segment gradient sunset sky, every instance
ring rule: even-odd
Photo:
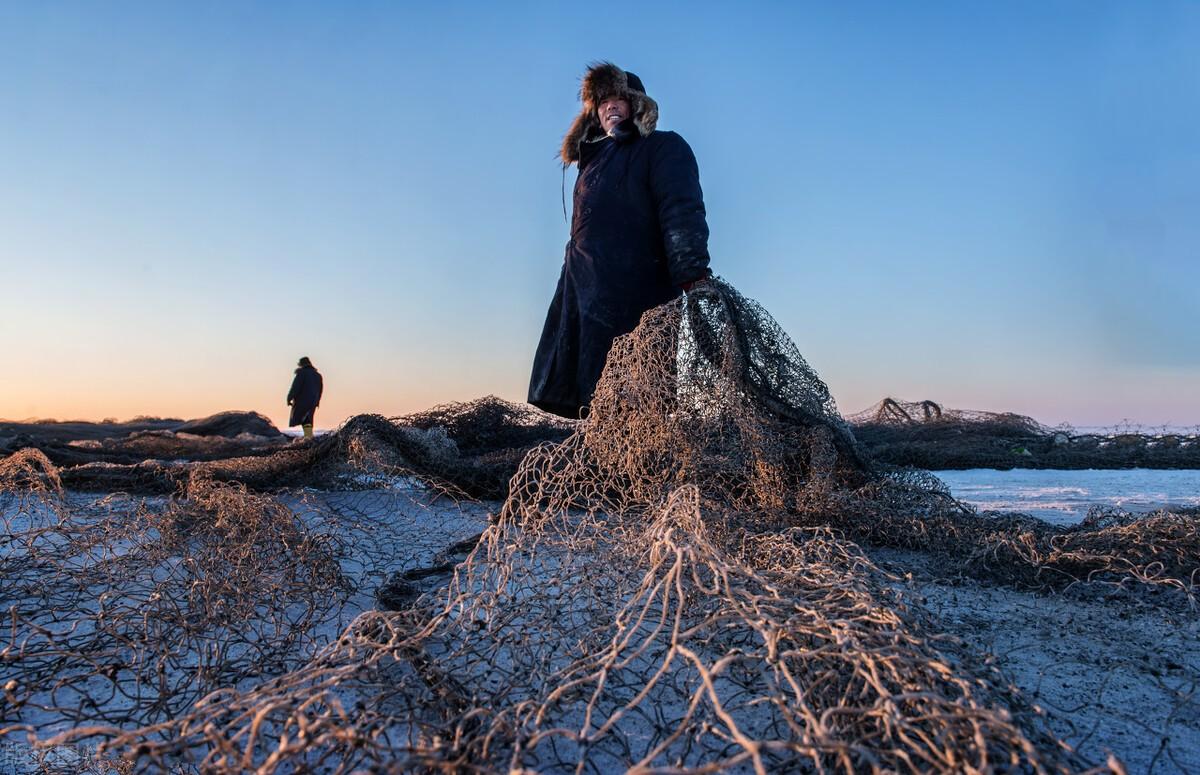
[[[294,361],[307,354],[326,377],[321,428],[360,412],[397,414],[492,393],[520,402],[567,238],[556,149],[576,111],[579,76],[588,62],[606,58],[638,74],[661,107],[660,128],[681,132],[697,154],[709,213],[713,269],[774,313],[847,413],[890,395],[966,408],[1018,411],[1052,424],[1200,424],[1200,2],[795,3],[0,2],[0,418],[198,417],[225,409],[257,409],[282,424]]]

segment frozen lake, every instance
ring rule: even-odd
[[[1149,512],[1165,506],[1200,506],[1200,470],[1043,470],[1017,469],[1005,471],[986,469],[933,472],[948,485],[954,496],[983,510],[1018,511],[1059,524],[1072,524],[1082,519],[1091,505],[1098,504],[1118,507],[1135,512]]]

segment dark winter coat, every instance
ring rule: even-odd
[[[634,330],[644,312],[679,295],[680,285],[708,274],[707,227],[697,165],[690,147],[678,134],[646,128],[646,106],[633,103],[633,118],[623,124],[617,138],[597,136],[598,125],[586,115],[589,83],[584,80],[585,111],[564,143],[564,161],[578,161],[579,173],[575,186],[571,235],[556,293],[550,306],[535,357],[529,392],[529,402],[547,411],[569,417],[579,417],[589,403],[614,338]],[[634,99],[650,102],[656,117],[658,108],[638,91]]]
[[[289,422],[289,427],[313,423],[315,409],[318,407],[323,390],[323,380],[319,372],[311,365],[295,369],[295,376],[287,397],[287,401],[291,406],[291,412]]]

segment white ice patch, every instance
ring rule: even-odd
[[[1021,512],[1058,524],[1073,524],[1080,521],[1092,505],[1116,507],[1137,513],[1151,512],[1166,507],[1200,506],[1200,470],[1047,470],[1017,469],[1006,471],[987,469],[933,472],[948,486],[955,497],[973,505],[980,510],[1011,511]]]

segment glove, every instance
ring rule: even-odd
[[[707,274],[681,284],[680,287],[684,292],[691,292],[694,288],[707,282],[711,278],[711,274]]]

